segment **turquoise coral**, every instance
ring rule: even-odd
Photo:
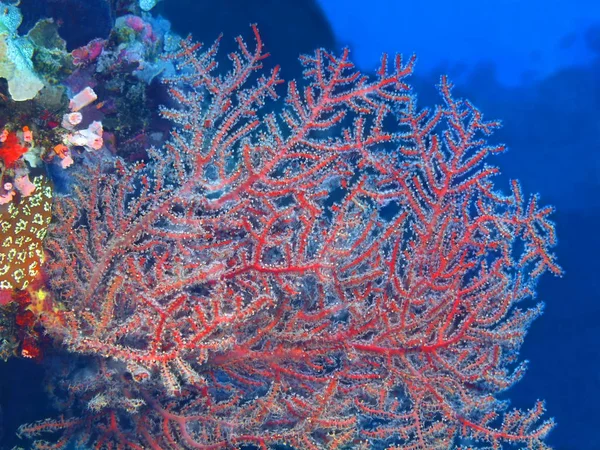
[[[17,7],[0,2],[0,7],[2,11],[0,15],[0,77],[6,79],[8,83],[8,88],[11,98],[16,101],[22,101],[34,98],[44,86],[42,79],[36,74],[32,61],[34,46],[29,38],[18,36],[17,31],[22,19],[22,15]]]

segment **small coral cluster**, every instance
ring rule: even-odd
[[[38,178],[43,177],[41,169],[43,162],[51,162],[56,155],[60,160],[60,167],[65,168],[74,163],[70,153],[79,148],[89,151],[98,150],[103,147],[103,133],[102,124],[97,121],[91,122],[86,129],[76,128],[83,121],[83,115],[78,111],[96,100],[96,95],[92,89],[88,87],[70,99],[69,107],[72,112],[64,114],[61,127],[55,126],[53,136],[57,140],[56,145],[52,146],[37,143],[35,133],[26,125],[20,130],[14,131],[10,129],[14,124],[8,124],[0,134],[0,180],[2,184],[0,191],[0,206],[13,202],[16,192],[20,194],[17,198],[28,198],[35,190],[36,185],[29,180],[30,172],[38,173]]]

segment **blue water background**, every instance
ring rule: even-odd
[[[600,396],[600,238],[600,2],[555,0],[499,1],[433,1],[409,2],[384,0],[358,1],[321,0],[321,5],[329,18],[337,39],[353,48],[355,60],[364,69],[375,67],[381,50],[418,54],[417,77],[435,82],[441,73],[448,73],[455,79],[461,95],[471,99],[490,118],[502,118],[505,127],[496,136],[508,144],[510,151],[496,159],[506,176],[519,178],[527,192],[539,192],[543,202],[555,205],[559,240],[558,255],[566,273],[561,279],[543,278],[538,297],[546,303],[545,314],[532,326],[521,355],[531,362],[525,379],[507,393],[517,407],[531,405],[536,398],[546,398],[548,411],[559,422],[548,441],[557,449],[600,450],[600,414],[597,407]],[[427,104],[432,97],[425,93],[421,98]]]
[[[419,57],[416,74],[419,85],[435,82],[441,73],[449,73],[456,82],[460,94],[472,100],[488,118],[501,118],[505,126],[496,137],[507,143],[510,151],[496,159],[505,174],[499,185],[507,178],[519,178],[527,192],[539,192],[543,202],[556,205],[555,219],[559,237],[558,255],[566,273],[561,279],[543,278],[538,297],[546,303],[545,315],[531,326],[521,356],[531,362],[525,379],[507,393],[515,405],[525,407],[538,398],[546,398],[548,411],[559,422],[548,442],[559,450],[600,450],[600,305],[600,238],[600,2],[576,0],[477,1],[473,0],[411,2],[387,0],[354,1],[321,0],[321,4],[332,25],[337,40],[353,48],[354,60],[364,69],[375,68],[381,51],[409,53],[415,52]],[[428,104],[434,95],[421,93],[422,103]]]

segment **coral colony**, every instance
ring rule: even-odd
[[[515,410],[497,396],[518,381],[526,369],[517,356],[528,326],[543,310],[533,301],[537,279],[546,271],[561,274],[550,249],[556,242],[549,207],[539,206],[537,197],[526,198],[515,180],[504,193],[491,183],[498,170],[486,162],[505,147],[486,142],[499,123],[487,121],[470,102],[453,98],[451,82],[441,77],[439,107],[420,110],[408,81],[415,60],[383,57],[376,74],[363,75],[351,63],[347,49],[338,55],[322,50],[301,57],[305,79],[283,83],[277,69],[262,68],[267,55],[257,27],[252,27],[253,43],[238,38],[228,66],[217,64],[219,42],[205,49],[187,37],[176,44],[161,22],[144,13],[119,18],[109,40],[97,40],[68,54],[56,36],[54,59],[67,58],[71,68],[49,80],[49,67],[20,52],[18,61],[29,77],[12,79],[8,90],[35,96],[32,100],[11,99],[3,116],[0,279],[3,288],[2,353],[47,359],[51,387],[59,409],[55,417],[20,427],[26,448],[167,449],[348,449],[548,448],[543,442],[553,426],[540,401],[529,410]],[[158,140],[151,120],[127,115],[128,101],[137,112],[147,108],[148,83],[159,76],[172,100],[159,111],[173,125],[168,139]],[[34,36],[18,37],[14,6],[5,6],[13,21],[1,37],[13,47]]]

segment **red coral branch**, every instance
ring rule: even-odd
[[[391,68],[385,56],[374,79],[356,71],[346,50],[339,57],[322,50],[303,58],[305,83],[290,82],[281,113],[263,112],[267,99],[278,99],[279,69],[261,76],[264,53],[258,30],[253,26],[257,45],[252,50],[240,39],[228,73],[216,71],[217,43],[204,53],[188,38],[172,56],[181,74],[167,82],[178,108],[162,110],[177,126],[165,151],[151,151],[152,160],[147,166],[127,167],[121,162],[82,175],[72,196],[61,198],[48,247],[50,254],[48,269],[56,296],[64,301],[65,310],[46,318],[46,328],[73,351],[110,359],[123,373],[123,389],[144,401],[132,420],[139,445],[155,448],[229,448],[246,444],[264,448],[280,443],[296,448],[443,448],[473,439],[497,446],[518,443],[539,449],[553,422],[539,422],[544,408],[501,414],[507,405],[494,396],[521,378],[525,367],[515,363],[528,324],[541,313],[541,305],[529,308],[522,302],[534,295],[536,279],[545,271],[560,273],[550,249],[556,242],[548,208],[539,209],[535,197],[526,205],[516,182],[509,196],[495,191],[490,178],[499,171],[483,162],[505,148],[485,142],[498,123],[485,121],[473,104],[453,99],[449,82],[442,77],[440,89],[444,103],[433,111],[417,110],[415,97],[405,80],[415,63],[396,57]],[[115,413],[105,413],[106,427],[113,430]],[[123,411],[112,401],[107,402],[106,411]]]

